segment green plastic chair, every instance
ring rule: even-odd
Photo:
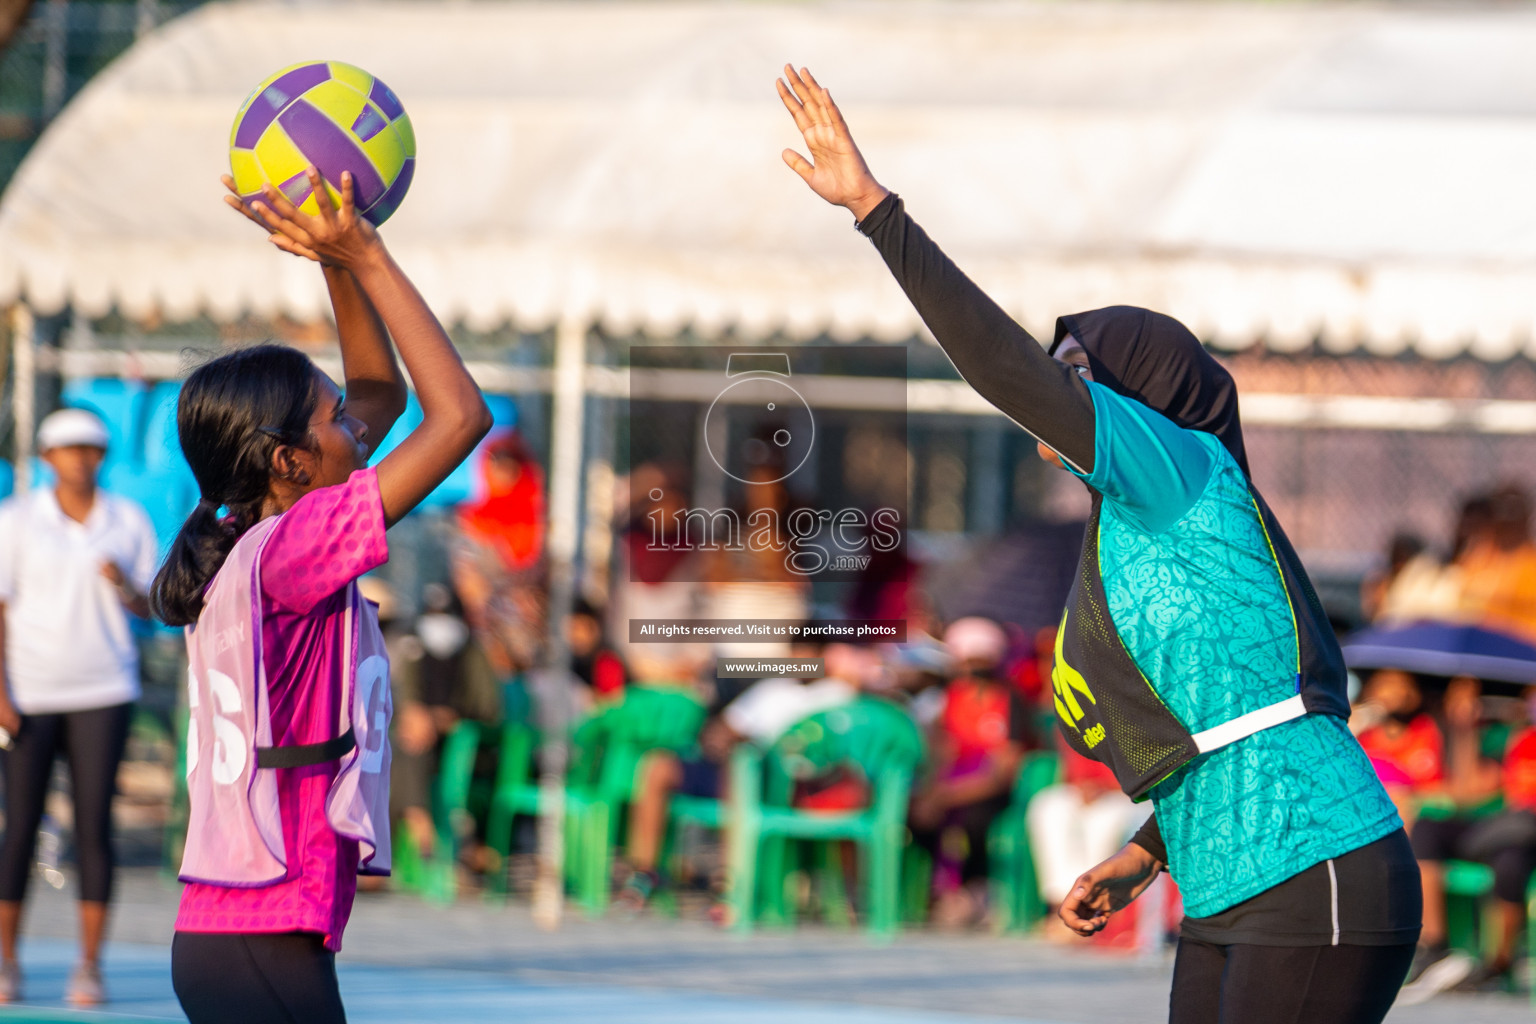
[[[1010,805],[993,822],[988,837],[991,883],[998,930],[1009,932],[1025,932],[1046,915],[1047,907],[1040,894],[1039,883],[1026,823],[1028,806],[1036,794],[1059,781],[1062,765],[1061,757],[1053,751],[1038,751],[1027,754],[1020,766]]]
[[[563,794],[566,856],[564,869],[581,905],[589,914],[600,914],[607,906],[615,843],[624,808],[633,797],[639,763],[648,752],[662,749],[684,754],[695,744],[707,709],[690,689],[653,684],[629,687],[620,701],[597,708],[572,733],[570,765]],[[493,848],[504,857],[510,852],[513,817],[519,814],[538,815],[543,809],[544,796],[533,765],[537,736],[531,728],[515,724],[504,732],[498,778],[489,813],[488,837]],[[505,891],[505,872],[501,872],[493,889],[499,894]]]
[[[707,708],[690,686],[652,684],[627,687],[623,699],[607,708],[602,719],[603,743],[594,785],[588,796],[588,830],[583,857],[583,901],[589,913],[601,913],[607,906],[614,857],[625,810],[636,794],[639,770],[646,755],[661,750],[682,756],[694,753]],[[675,799],[677,805],[670,808],[669,818],[681,818],[690,814],[706,820],[714,813],[703,801],[696,805],[687,798]]]
[[[1493,891],[1493,868],[1481,863],[1451,860],[1445,863],[1445,881],[1447,944],[1472,956],[1484,958],[1491,953],[1489,946],[1496,934],[1496,925],[1484,920],[1486,909],[1485,898]],[[1527,886],[1526,897],[1527,922],[1526,931],[1527,959],[1536,951],[1536,876],[1532,876]],[[1536,1009],[1536,985],[1531,985],[1529,993],[1530,1005]]]
[[[535,728],[525,722],[509,722],[503,728],[499,746],[497,775],[488,810],[487,841],[497,856],[500,867],[490,881],[487,894],[494,899],[505,898],[507,877],[506,866],[511,849],[514,820],[519,815],[536,817],[546,811],[545,794],[540,784],[536,759],[540,736]],[[575,884],[579,878],[581,844],[586,823],[586,803],[583,789],[568,778],[566,787],[554,795],[562,802],[564,846],[563,871],[568,883]],[[587,748],[595,732],[589,718],[574,729],[571,740],[570,769],[580,773],[592,755]]]
[[[1482,956],[1483,937],[1489,932],[1482,926],[1483,898],[1492,892],[1493,872],[1491,867],[1480,863],[1451,860],[1445,863],[1445,884],[1447,945],[1476,957]]]
[[[1495,923],[1485,920],[1487,908],[1485,898],[1493,891],[1493,868],[1481,863],[1450,860],[1445,863],[1445,881],[1447,944],[1474,957],[1485,958],[1492,953],[1490,946],[1497,933]],[[1536,875],[1528,883],[1526,894],[1527,928],[1526,940],[1527,958],[1536,948]],[[1529,997],[1531,1006],[1536,1009],[1536,986],[1531,986]]]
[[[433,789],[433,815],[436,840],[432,858],[424,860],[402,829],[392,845],[396,861],[392,874],[401,888],[418,893],[431,902],[444,904],[453,903],[457,892],[456,868],[463,839],[473,828],[470,797],[474,768],[483,731],[478,723],[463,719],[446,739]]]
[[[796,724],[765,753],[746,743],[736,749],[731,760],[730,829],[727,846],[730,883],[728,895],[737,932],[750,932],[757,920],[759,886],[761,882],[767,911],[777,917],[787,875],[785,868],[787,840],[848,840],[859,844],[865,885],[868,929],[872,937],[892,937],[898,925],[901,852],[907,836],[906,818],[913,775],[924,755],[921,731],[900,707],[867,696],[845,706],[821,712]],[[870,785],[872,797],[869,808],[845,812],[803,811],[790,806],[795,782],[817,776],[841,764],[856,768]]]

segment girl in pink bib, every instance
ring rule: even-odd
[[[466,457],[491,425],[487,406],[440,325],[354,205],[351,175],[342,175],[339,209],[313,167],[308,184],[319,205],[318,216],[303,215],[285,195],[268,186],[263,203],[228,202],[262,227],[280,249],[321,263],[333,305],[342,354],[346,394],[297,350],[268,344],[213,359],[189,376],[178,403],[178,435],[203,496],[173,544],[151,592],[157,616],[187,629],[190,717],[187,741],[189,828],[182,870],[184,889],[172,951],[173,986],[191,1023],[344,1022],[334,963],[355,894],[357,873],[388,873],[389,672],[374,607],[359,595],[356,578],[388,560],[385,530],[419,503]],[[370,441],[384,436],[406,406],[406,384],[390,348],[393,337],[424,410],[421,426],[375,467],[368,468]]]

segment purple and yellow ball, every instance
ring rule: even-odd
[[[384,83],[360,68],[333,60],[300,63],[278,71],[260,83],[240,107],[231,132],[230,163],[236,189],[247,201],[260,198],[262,184],[272,184],[303,212],[315,215],[320,211],[305,172],[311,164],[318,169],[333,200],[339,206],[341,173],[350,170],[354,183],[354,201],[359,214],[378,226],[396,211],[413,177],[416,145],[410,119],[397,97]]]

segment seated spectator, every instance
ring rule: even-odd
[[[989,872],[987,838],[992,821],[1009,805],[1024,751],[1034,744],[1030,710],[1018,692],[1001,678],[1000,670],[1008,643],[1003,628],[988,618],[970,617],[955,621],[943,636],[958,673],[947,686],[944,706],[930,738],[930,773],[913,797],[910,820],[914,841],[931,852],[936,863],[934,923],[955,927],[978,923],[984,915]]]
[[[1531,537],[1531,499],[1524,487],[1504,485],[1463,502],[1453,536],[1450,561],[1442,566],[1425,552],[1406,561],[1381,595],[1378,620],[1403,622],[1424,619],[1446,619],[1479,623],[1536,643],[1536,546]]]
[[[1487,545],[1493,530],[1493,501],[1488,493],[1470,496],[1461,505],[1453,528],[1447,560],[1443,561],[1434,551],[1424,550],[1409,558],[1395,573],[1374,604],[1373,622],[1402,623],[1424,620],[1457,620],[1467,613],[1463,601],[1465,569],[1463,562],[1469,551]]]
[[[1366,577],[1361,587],[1361,607],[1366,621],[1376,621],[1385,611],[1387,596],[1398,579],[1412,567],[1416,571],[1428,566],[1438,570],[1438,562],[1431,557],[1427,562],[1418,561],[1426,556],[1426,545],[1420,538],[1412,534],[1401,532],[1393,535],[1389,543],[1384,566]]]
[[[1503,983],[1510,972],[1515,944],[1523,925],[1526,887],[1536,863],[1536,730],[1527,727],[1509,743],[1502,723],[1482,726],[1479,682],[1465,678],[1452,681],[1445,698],[1447,770],[1442,793],[1453,811],[1449,816],[1422,814],[1411,828],[1411,838],[1421,871],[1424,896],[1423,930],[1404,998],[1416,1003],[1448,988],[1474,989]],[[1452,859],[1482,862],[1493,867],[1495,904],[1500,922],[1492,957],[1480,967],[1466,954],[1448,950],[1444,862]]]
[[[952,672],[952,662],[948,650],[940,641],[924,634],[919,638],[891,648],[890,666],[896,693],[907,696],[907,711],[925,734],[933,728],[943,711],[945,700],[945,690]]]
[[[602,615],[592,604],[583,599],[578,599],[567,620],[566,635],[572,658],[572,671],[589,689],[593,697],[599,700],[616,698],[621,695],[628,678],[628,672],[623,660],[605,641]]]
[[[1530,536],[1532,510],[1530,497],[1523,487],[1505,484],[1489,493],[1490,522],[1488,527],[1472,538],[1457,558],[1457,565],[1462,569],[1462,608],[1468,618],[1495,629],[1514,633],[1529,642],[1536,642],[1536,547]]]
[[[433,787],[446,738],[462,719],[493,726],[499,724],[502,709],[501,689],[485,653],[462,618],[451,589],[436,582],[423,588],[423,611],[409,632],[397,633],[391,627],[391,682],[395,708],[391,790],[392,804],[409,837],[424,859],[435,855],[437,838],[432,808]],[[380,601],[381,615],[392,602]]]
[[[518,430],[506,430],[489,437],[480,452],[481,496],[459,507],[449,553],[452,582],[480,647],[500,676],[510,677],[539,663],[547,614],[544,545],[546,502],[543,469]]]
[[[1444,739],[1440,726],[1425,708],[1425,697],[1419,680],[1410,673],[1393,669],[1376,670],[1366,681],[1350,719],[1351,726],[1404,820],[1411,824],[1417,812],[1416,800],[1443,780]]]
[[[1065,781],[1035,793],[1026,810],[1026,824],[1041,896],[1051,909],[1046,921],[1056,922],[1055,910],[1084,870],[1104,860],[1120,849],[1151,812],[1150,804],[1135,805],[1123,792],[1110,768],[1079,755],[1058,738],[1064,766]]]
[[[643,758],[629,818],[628,857],[632,871],[619,896],[620,902],[635,909],[645,906],[661,881],[658,862],[667,827],[669,804],[674,794],[721,799],[728,798],[724,767],[737,743],[748,741],[767,747],[805,717],[852,701],[871,672],[877,657],[870,650],[834,643],[820,649],[814,644],[799,644],[791,650],[794,657],[823,657],[825,676],[819,679],[768,678],[758,681],[709,718],[701,731],[698,757],[685,759],[667,751],[654,751]]]

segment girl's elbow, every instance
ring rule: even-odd
[[[477,392],[473,404],[472,414],[470,418],[470,431],[476,444],[490,432],[494,425],[494,419],[491,411],[482,394]]]
[[[383,403],[383,411],[392,423],[404,415],[407,410],[409,402],[409,390],[402,381],[397,388],[392,389]]]
[[[453,425],[453,433],[462,449],[467,452],[475,448],[494,426],[494,420],[490,410],[482,395],[477,391],[473,397],[466,400],[458,407],[460,411],[457,421]]]

